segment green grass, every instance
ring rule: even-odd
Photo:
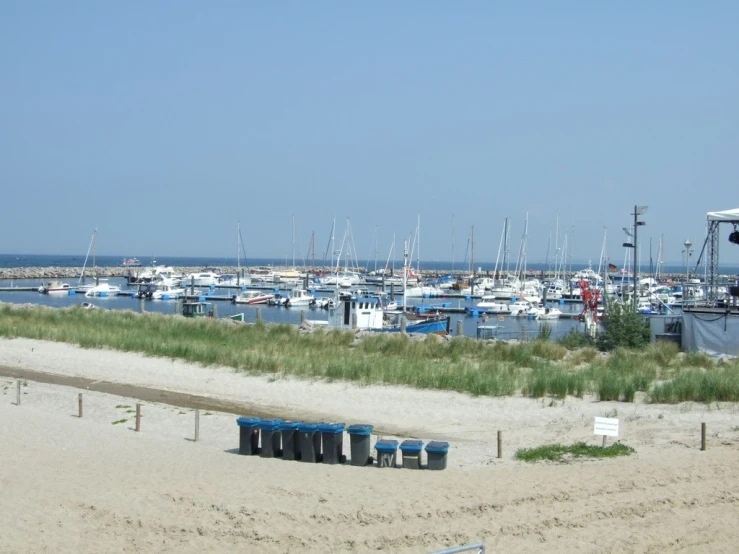
[[[128,421],[127,419],[122,419],[112,422],[112,425],[116,425],[124,423]]]
[[[658,343],[637,351],[618,348],[606,355],[599,353],[592,345],[570,352],[565,344],[589,341],[574,332],[565,343],[540,340],[517,344],[497,341],[491,344],[469,338],[442,339],[435,335],[418,341],[401,334],[371,334],[355,345],[355,333],[336,330],[320,330],[302,335],[296,325],[266,324],[244,325],[222,320],[176,318],[169,315],[126,311],[38,308],[13,309],[10,305],[0,305],[0,337],[21,337],[70,343],[87,348],[107,348],[181,360],[208,366],[227,366],[239,372],[267,375],[270,380],[291,376],[368,384],[404,385],[424,389],[448,390],[480,396],[507,396],[522,394],[536,398],[548,396],[557,399],[594,393],[601,400],[634,402],[640,392],[651,402],[714,401],[739,401],[739,364],[730,363],[717,366],[711,358],[701,353],[679,354],[672,343]],[[129,405],[117,405],[121,409],[130,409]]]
[[[608,458],[620,456],[627,456],[635,453],[634,449],[620,443],[616,443],[604,448],[580,442],[572,445],[562,445],[558,444],[541,446],[534,448],[528,448],[520,449],[515,453],[514,458],[521,461],[530,462],[544,461],[561,462],[566,462],[573,459],[586,458]]]

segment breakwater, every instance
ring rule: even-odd
[[[80,278],[83,271],[81,267],[48,266],[44,267],[20,267],[0,268],[0,279],[69,279]],[[90,278],[97,277],[106,278],[134,276],[144,271],[143,267],[136,268],[116,266],[102,267],[85,269],[85,276]],[[462,271],[445,270],[423,271],[424,276],[428,278],[435,278],[452,274],[459,278],[466,278],[470,273]],[[240,271],[243,275],[249,272],[248,268],[233,266],[210,266],[224,274],[235,274]],[[176,273],[185,275],[203,271],[203,265],[199,266],[178,266],[173,268]],[[663,273],[661,279],[678,283],[684,281],[686,277],[684,273]],[[544,279],[556,277],[554,272],[545,271],[529,272],[529,276]],[[332,267],[317,267],[307,269],[312,274],[322,274],[332,272]],[[297,268],[273,266],[269,268],[276,272],[294,272]],[[479,277],[492,277],[496,274],[492,271],[482,271],[475,274]],[[568,279],[573,277],[575,272],[565,273],[564,278]],[[640,276],[648,276],[648,273],[640,273]],[[302,272],[306,270],[298,268],[297,270]],[[726,278],[729,276],[720,276]]]

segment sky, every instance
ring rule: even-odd
[[[510,218],[511,253],[516,256],[528,217],[527,260],[544,261],[559,251],[572,259],[598,263],[605,241],[607,257],[620,266],[628,252],[622,247],[635,205],[650,206],[639,229],[640,259],[662,252],[664,262],[682,262],[687,238],[698,256],[705,236],[706,212],[739,208],[739,1],[566,2],[422,1],[395,2],[265,2],[233,1],[33,2],[6,0],[0,4],[0,253],[84,254],[96,227],[99,255],[236,256],[238,224],[247,257],[309,257],[323,258],[334,225],[338,250],[349,221],[355,253],[361,258],[388,257],[395,236],[395,252],[402,255],[403,241],[414,235],[420,218],[420,260],[463,260],[496,261],[505,218]],[[720,246],[721,264],[739,262],[739,248],[725,240],[732,228],[723,225]]]

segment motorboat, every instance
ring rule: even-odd
[[[540,320],[550,320],[559,319],[562,313],[559,309],[555,307],[543,306],[534,306],[530,308],[526,315],[530,318]]]
[[[344,295],[336,298],[333,306],[329,307],[328,323],[324,323],[317,321],[312,322],[317,325],[326,324],[330,327],[342,329],[358,329],[381,332],[401,332],[404,328],[407,333],[423,333],[448,334],[450,323],[449,317],[435,314],[422,315],[396,311],[385,311],[379,297],[357,297]]]
[[[121,292],[121,288],[117,285],[111,284],[105,280],[100,279],[98,283],[94,286],[88,289],[85,293],[85,297],[103,297],[114,296]]]
[[[510,315],[516,317],[526,317],[531,309],[535,307],[533,303],[523,300],[517,300],[509,305]]]
[[[154,300],[167,300],[180,298],[186,295],[186,289],[179,287],[172,283],[161,283],[156,286],[156,289],[152,292],[151,297]]]
[[[494,295],[489,294],[483,296],[478,304],[477,302],[476,309],[483,310],[489,313],[508,313],[510,310],[508,304],[499,301]]]
[[[51,281],[41,284],[37,289],[39,293],[48,294],[69,294],[70,292],[76,290],[72,286],[65,282],[59,281]]]
[[[246,304],[250,305],[259,304],[267,304],[274,296],[258,290],[245,290],[247,291],[242,291],[232,297],[232,302],[238,304]]]
[[[211,271],[190,273],[184,277],[182,283],[186,286],[200,286],[209,287],[218,285],[220,276],[219,274]]]
[[[314,296],[304,289],[292,289],[286,299],[285,306],[295,307],[304,306],[309,306],[315,303],[315,299]]]
[[[138,259],[134,257],[132,258],[128,258],[124,259],[121,263],[121,267],[140,267],[143,265],[142,264],[139,259]]]
[[[430,286],[416,286],[407,288],[405,293],[406,297],[415,298],[419,298],[440,297],[444,295],[444,291],[438,287]]]

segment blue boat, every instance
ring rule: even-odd
[[[450,330],[450,318],[444,315],[436,314],[417,314],[394,310],[386,310],[379,297],[348,297],[344,296],[335,300],[329,309],[328,326],[341,329],[356,329],[380,332],[400,332],[405,328],[406,333],[448,334]]]

